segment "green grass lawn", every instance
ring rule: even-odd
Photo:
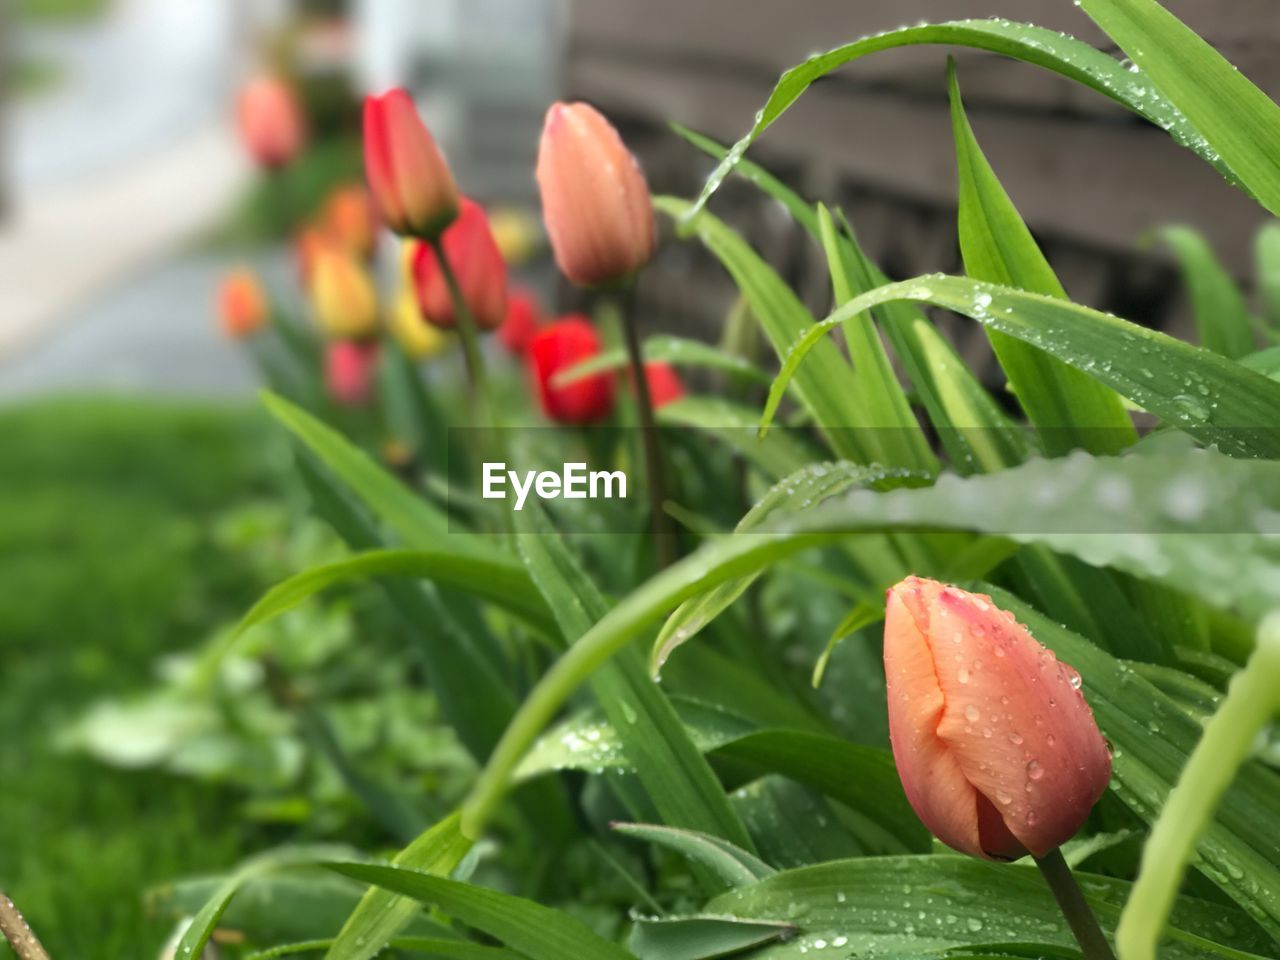
[[[0,887],[12,894],[57,960],[152,960],[168,929],[144,915],[141,896],[146,886],[181,875],[230,866],[248,849],[265,841],[241,825],[233,799],[198,784],[155,773],[120,771],[56,750],[52,742],[59,728],[97,698],[146,687],[156,655],[193,646],[212,624],[241,613],[263,585],[210,543],[209,522],[222,509],[271,489],[263,446],[267,428],[252,410],[166,405],[151,402],[94,398],[0,409]]]
[[[110,7],[112,0],[17,0],[16,8],[19,19],[23,21],[60,24],[80,22],[98,17]]]

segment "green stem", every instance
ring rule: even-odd
[[[1280,614],[1272,614],[1259,628],[1257,645],[1245,668],[1233,678],[1224,701],[1209,722],[1170,794],[1143,850],[1139,873],[1124,909],[1116,933],[1117,946],[1124,960],[1156,960],[1157,948],[1188,863],[1221,798],[1249,754],[1259,731],[1280,711],[1280,621]]]
[[[1035,861],[1047,883],[1083,953],[1084,960],[1115,960],[1114,954],[1059,848],[1055,848],[1043,857],[1036,857]]]
[[[461,339],[468,376],[479,403],[485,408],[483,414],[496,432],[499,426],[498,414],[490,390],[485,363],[479,342],[478,326],[463,295],[452,267],[445,255],[441,239],[438,237],[430,241],[444,277],[453,305],[457,328]]]
[[[660,438],[657,430],[648,382],[645,375],[643,355],[630,297],[624,303],[623,323],[632,380],[635,386],[647,480],[650,506],[650,522],[659,568],[669,567],[678,557],[675,534],[670,518],[665,511],[665,478]]]
[[[0,932],[12,947],[19,960],[50,960],[49,956],[13,902],[4,892],[0,890]]]

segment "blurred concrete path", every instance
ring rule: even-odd
[[[240,54],[235,41],[235,4],[222,0],[121,0],[102,23],[66,31],[35,32],[22,40],[68,71],[61,90],[22,104],[15,119],[15,209],[13,219],[0,230],[0,359],[28,347],[112,284],[179,247],[186,238],[217,220],[250,174],[226,115]]]
[[[9,357],[0,355],[0,402],[41,394],[105,390],[205,396],[250,395],[260,384],[242,346],[228,341],[219,334],[215,321],[213,293],[221,276],[233,263],[224,256],[194,255],[168,260],[134,274],[93,299],[74,319]],[[294,283],[292,261],[284,250],[257,256],[251,263],[285,303]]]

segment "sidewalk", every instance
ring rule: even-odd
[[[6,359],[90,302],[94,295],[165,254],[173,253],[185,239],[213,222],[228,207],[249,176],[249,169],[230,126],[211,126],[191,134],[135,163],[122,165],[96,177],[45,191],[31,191],[19,198],[14,218],[0,234],[0,360]]]

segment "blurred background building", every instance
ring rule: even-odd
[[[619,123],[659,191],[692,195],[711,164],[667,129],[671,119],[727,142],[743,134],[782,70],[817,50],[907,22],[1005,14],[1104,42],[1080,10],[1056,0],[968,0],[800,0],[430,0],[11,0],[1,7],[0,41],[7,70],[0,217],[0,394],[100,385],[215,391],[247,389],[250,374],[211,331],[209,299],[214,280],[247,235],[262,247],[261,260],[282,283],[289,277],[283,225],[254,226],[252,174],[235,141],[230,108],[239,83],[264,63],[285,63],[307,87],[333,170],[350,164],[355,96],[400,83],[413,90],[466,190],[487,201],[534,206],[533,162],[543,110],[558,95],[592,100]],[[978,138],[1075,298],[1149,324],[1182,328],[1185,311],[1174,272],[1160,250],[1139,248],[1146,231],[1169,222],[1201,229],[1234,273],[1247,278],[1259,209],[1168,137],[1090,91],[1031,67],[974,51],[957,51],[959,77]],[[945,92],[945,50],[925,47],[879,54],[813,86],[751,153],[806,195],[843,207],[867,247],[893,277],[957,268],[953,158]],[[665,323],[711,331],[733,298],[729,282],[716,265],[685,245],[669,245],[644,285],[643,299]],[[1280,91],[1280,69],[1269,54],[1275,19],[1266,0],[1172,1],[1171,7],[1272,94]],[[748,187],[729,185],[715,204],[821,311],[827,286],[814,250],[777,209]],[[293,201],[304,206],[310,194],[304,181]]]

